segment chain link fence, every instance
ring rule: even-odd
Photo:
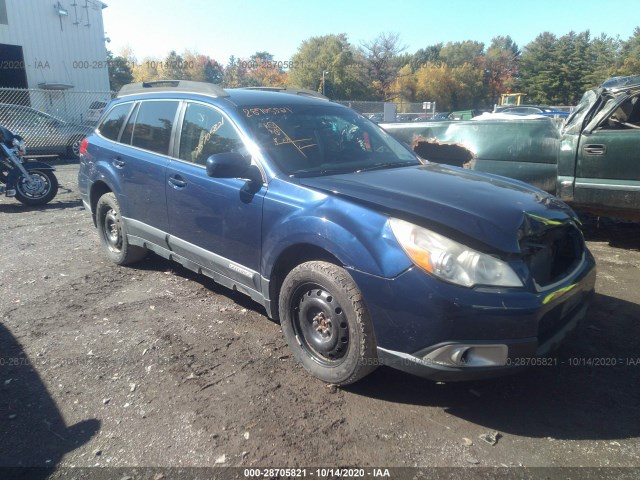
[[[365,116],[381,115],[384,110],[384,106],[385,102],[377,101],[359,101],[337,100],[335,102],[349,107]],[[417,102],[396,102],[398,120],[404,120],[409,121],[427,113],[423,108],[423,103]]]
[[[112,92],[88,92],[67,90],[19,89],[9,88],[0,88],[0,125],[23,137],[27,147],[28,156],[53,155],[72,158],[77,157],[81,139],[93,130],[105,106],[116,94]]]

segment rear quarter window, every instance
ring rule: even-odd
[[[101,135],[110,140],[117,141],[119,133],[124,123],[131,108],[132,104],[124,104],[122,105],[118,105],[113,108],[98,128]]]

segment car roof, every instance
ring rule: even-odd
[[[10,108],[21,109],[25,110],[29,110],[38,111],[31,107],[23,105],[14,104],[6,103],[0,103],[0,107],[5,108],[9,107]]]
[[[623,91],[627,89],[637,89],[640,85],[640,75],[634,75],[636,76],[617,77],[613,77],[608,79],[601,84],[600,87],[605,88],[610,91],[613,92]]]
[[[280,104],[303,105],[314,105],[331,103],[328,99],[308,95],[305,91],[295,90],[262,90],[237,88],[239,89],[230,89],[226,90],[229,95],[227,99],[238,107],[254,105],[267,105]],[[336,104],[332,104],[338,106],[343,106]]]
[[[228,101],[237,107],[275,105],[314,105],[330,103],[335,106],[345,108],[344,106],[330,102],[328,98],[311,90],[280,87],[257,87],[224,89],[218,85],[199,82],[169,80],[171,81],[143,82],[123,86],[118,95],[118,99],[169,98],[187,99],[191,97],[206,97]]]
[[[41,111],[29,106],[13,104],[4,103],[0,103],[0,109],[11,109],[34,112],[34,113],[57,120],[62,121],[61,119],[50,114],[46,112]]]

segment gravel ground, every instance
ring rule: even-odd
[[[340,389],[326,387],[295,364],[285,344],[279,325],[269,320],[259,305],[161,258],[152,257],[131,269],[108,263],[89,216],[82,208],[76,183],[77,165],[59,165],[60,192],[50,205],[31,209],[10,198],[0,199],[0,466],[149,466],[158,467],[215,466],[273,467],[296,466],[463,466],[543,466],[640,467],[640,231],[637,225],[610,225],[604,229],[588,228],[589,245],[598,262],[597,294],[586,319],[554,355],[554,365],[534,367],[517,376],[471,383],[437,384],[382,367],[358,384]],[[480,435],[498,433],[496,445],[485,442]]]

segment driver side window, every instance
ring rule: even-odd
[[[207,158],[214,154],[220,153],[237,152],[247,156],[248,153],[238,133],[227,117],[216,109],[197,103],[189,103],[184,118],[180,137],[179,158],[183,160],[201,165],[205,165]]]
[[[605,127],[621,129],[640,129],[640,97],[636,96],[637,97],[630,98],[624,101],[611,115],[605,125]]]

